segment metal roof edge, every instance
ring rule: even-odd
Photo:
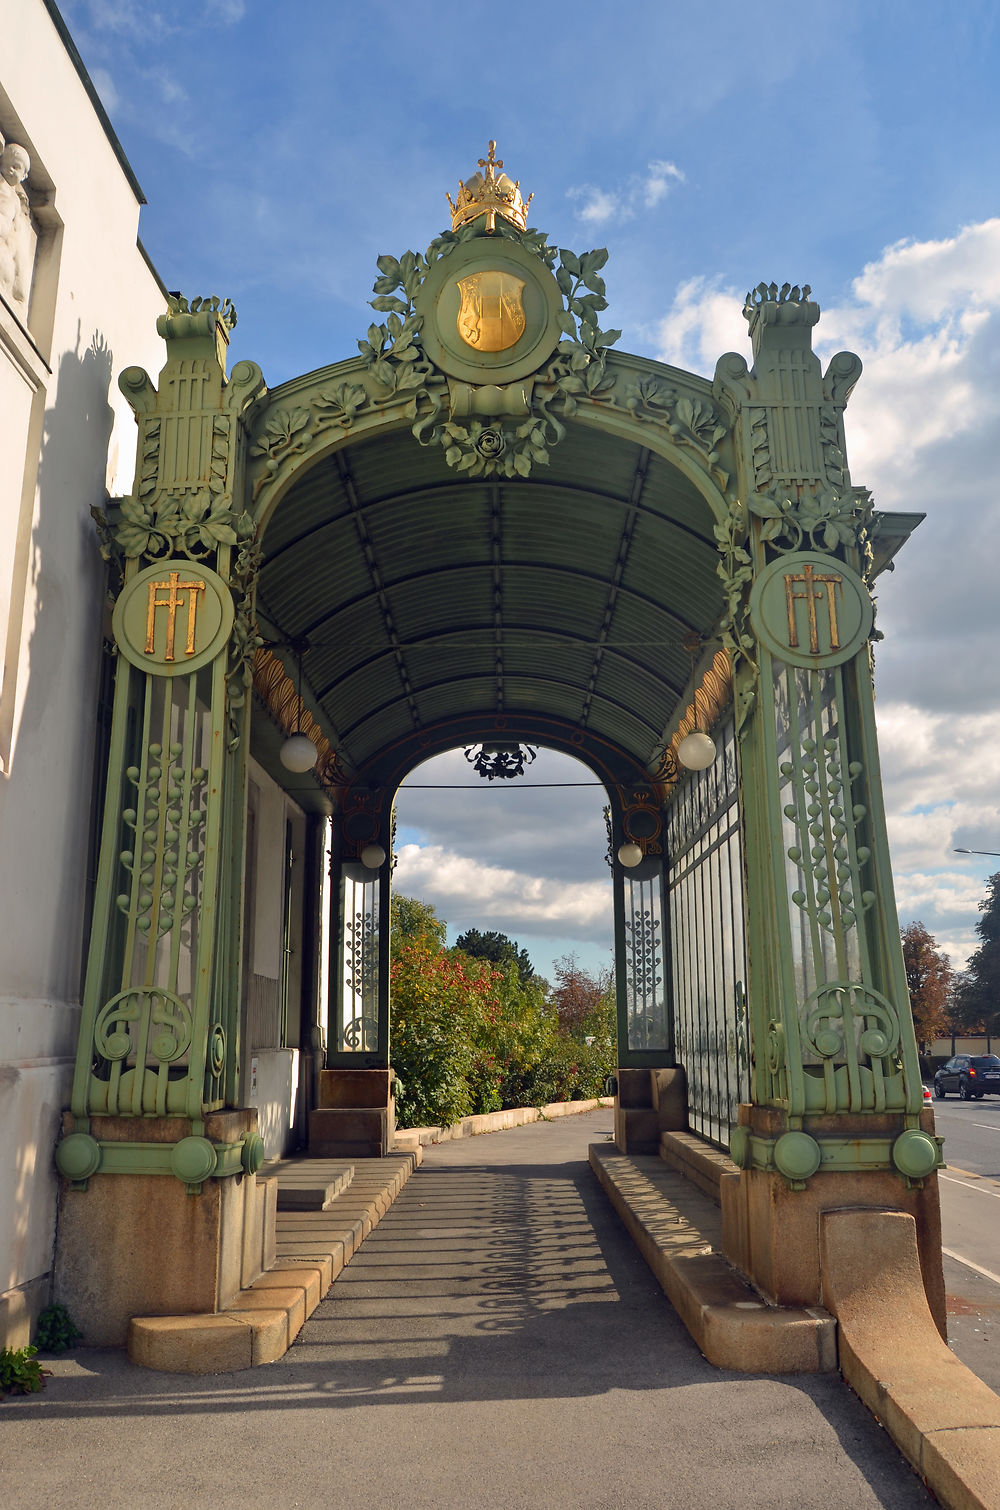
[[[62,16],[54,0],[44,0],[45,6],[60,38],[78,74],[99,121],[127,180],[140,205],[145,205],[147,201],[103,104]]]

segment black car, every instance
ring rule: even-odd
[[[934,1095],[943,1100],[949,1091],[957,1091],[962,1100],[981,1099],[984,1094],[1000,1094],[1000,1056],[991,1055],[958,1055],[953,1057],[934,1074]]]

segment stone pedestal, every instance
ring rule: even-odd
[[[132,1316],[214,1313],[224,1308],[274,1260],[277,1181],[238,1173],[206,1179],[196,1195],[172,1174],[95,1173],[81,1190],[62,1180],[53,1300],[66,1306],[91,1345],[124,1345]],[[91,1120],[91,1135],[105,1143],[174,1144],[189,1133],[191,1125],[183,1119],[97,1117]],[[215,1144],[230,1144],[256,1128],[256,1110],[217,1113],[206,1117],[205,1136]]]
[[[395,1139],[395,1103],[393,1089],[395,1074],[392,1069],[357,1070],[332,1069],[319,1072],[318,1105],[309,1115],[309,1155],[322,1158],[384,1157],[392,1150]]]
[[[614,1110],[615,1143],[622,1153],[654,1154],[659,1151],[660,1138],[662,1131],[681,1131],[687,1128],[686,1076],[682,1067],[652,1069],[638,1068],[619,1068],[616,1075],[618,1086]]]
[[[885,1169],[820,1170],[804,1181],[804,1188],[794,1188],[777,1169],[747,1168],[721,1182],[724,1252],[729,1261],[750,1279],[767,1299],[782,1306],[807,1307],[822,1305],[821,1219],[824,1212],[847,1209],[898,1211],[914,1216],[924,1285],[932,1315],[943,1337],[946,1332],[939,1193],[936,1173],[909,1185],[896,1171]],[[879,1136],[890,1143],[904,1128],[902,1115],[883,1114],[854,1118],[805,1118],[801,1128],[822,1144],[824,1135],[848,1141],[854,1138],[858,1147]],[[774,1137],[786,1129],[784,1114],[769,1108],[743,1107],[740,1122],[757,1135]],[[934,1134],[933,1111],[921,1112],[922,1130]]]

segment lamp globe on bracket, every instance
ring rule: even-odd
[[[297,731],[286,738],[279,751],[279,758],[283,766],[292,773],[305,773],[314,767],[317,756],[317,747],[307,735]]]
[[[301,731],[302,695],[302,657],[307,645],[302,639],[290,642],[290,647],[295,653],[297,665],[297,676],[295,729],[284,741],[279,752],[279,758],[283,766],[292,773],[303,774],[314,768],[318,754],[314,741]]]
[[[677,756],[684,766],[693,771],[701,771],[711,766],[717,756],[717,749],[712,737],[699,725],[698,688],[696,678],[696,656],[701,644],[700,637],[693,634],[686,637],[684,644],[691,661],[691,680],[694,715],[694,727],[677,745]]]

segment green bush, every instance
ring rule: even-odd
[[[20,1349],[5,1349],[0,1352],[0,1397],[6,1394],[27,1394],[40,1392],[45,1386],[45,1378],[49,1375],[36,1360],[37,1347],[30,1344]]]
[[[36,1324],[35,1343],[41,1351],[60,1355],[82,1338],[82,1334],[72,1320],[66,1308],[61,1305],[53,1304],[44,1308],[40,1313]]]

